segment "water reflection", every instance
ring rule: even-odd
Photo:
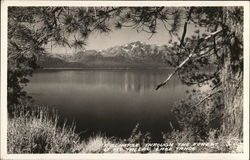
[[[114,89],[119,89],[125,92],[133,92],[142,93],[148,90],[154,90],[158,83],[164,80],[168,74],[170,70],[119,70],[99,71],[95,70],[67,71],[53,71],[47,70],[42,72],[36,73],[31,82],[40,84],[44,83],[48,84],[49,83],[56,83],[61,85],[64,84],[77,84],[94,85],[100,87],[107,87]],[[177,77],[173,77],[168,86],[169,89],[173,89],[181,83]]]
[[[149,131],[153,134],[154,138],[159,139],[161,131],[170,131],[169,121],[172,121],[173,125],[177,125],[175,120],[171,112],[171,108],[175,102],[179,100],[185,96],[185,91],[186,87],[175,77],[171,80],[165,88],[155,91],[156,85],[164,80],[170,71],[171,70],[72,70],[59,70],[51,70],[49,71],[42,71],[35,73],[26,89],[34,98],[36,103],[49,105],[58,109],[61,115],[69,119],[74,119],[77,124],[77,130],[80,131],[87,130],[85,135],[100,131],[105,132],[107,136],[116,136],[124,138],[128,137],[131,131],[137,122],[141,123],[142,130]]]

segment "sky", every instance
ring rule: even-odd
[[[145,44],[150,44],[163,45],[167,44],[171,38],[171,37],[168,32],[165,28],[160,22],[157,29],[157,33],[155,33],[150,39],[151,33],[141,32],[138,33],[136,30],[131,28],[125,27],[121,29],[113,29],[112,32],[108,33],[102,33],[104,34],[98,33],[91,33],[89,37],[86,42],[87,42],[87,46],[85,46],[85,49],[90,50],[94,49],[95,50],[100,51],[98,50],[102,50],[119,45],[122,45],[137,41],[141,41],[147,43]],[[53,55],[54,54],[72,54],[75,52],[74,48],[66,48],[61,46],[59,47],[54,46],[52,50]],[[187,37],[188,36],[190,36],[193,32],[195,30],[194,26],[190,25],[188,25]],[[182,30],[182,26],[178,32],[180,36],[182,34]]]
[[[87,48],[92,49],[105,49],[116,45],[120,45],[130,43],[136,41],[140,41],[144,42],[148,44],[154,44],[161,45],[165,44],[169,41],[170,37],[170,36],[166,30],[165,30],[161,27],[160,26],[156,34],[152,35],[154,36],[150,38],[151,34],[150,33],[142,32],[138,33],[135,29],[128,28],[124,28],[120,30],[114,30],[112,33],[108,34],[102,34],[102,35],[94,33],[91,36],[87,42],[88,42],[88,46],[86,46]]]

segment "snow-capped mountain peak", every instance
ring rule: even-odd
[[[46,65],[53,66],[50,62],[57,63],[63,66],[66,65],[71,65],[93,67],[119,67],[123,66],[127,67],[132,66],[144,66],[167,65],[165,62],[168,56],[169,52],[171,55],[173,51],[166,45],[162,46],[152,45],[144,43],[140,41],[136,41],[131,43],[119,46],[115,46],[104,50],[95,51],[97,50],[89,50],[81,51],[73,55],[69,56],[64,56],[54,55],[53,57],[49,56],[54,59],[48,63],[42,62]]]

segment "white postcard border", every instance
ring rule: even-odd
[[[1,106],[0,110],[1,118],[1,155],[0,159],[92,159],[110,159],[114,160],[129,159],[193,159],[191,160],[198,159],[249,159],[249,53],[249,20],[249,7],[250,3],[246,1],[2,1],[1,4],[1,73]],[[213,6],[244,6],[244,78],[243,83],[244,87],[243,91],[244,97],[244,113],[243,122],[244,128],[243,132],[244,140],[244,153],[222,153],[218,154],[204,153],[190,153],[188,154],[184,153],[174,154],[176,153],[162,154],[92,154],[7,154],[7,7],[10,6],[169,6]]]

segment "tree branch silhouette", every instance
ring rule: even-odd
[[[167,84],[167,83],[181,68],[195,55],[196,51],[200,44],[201,43],[205,41],[214,36],[215,36],[223,31],[224,30],[219,30],[217,31],[216,31],[212,33],[204,38],[200,38],[202,39],[198,40],[198,44],[197,45],[194,49],[184,61],[178,65],[172,73],[168,76],[166,80],[161,83],[157,85],[156,90],[157,90]]]

